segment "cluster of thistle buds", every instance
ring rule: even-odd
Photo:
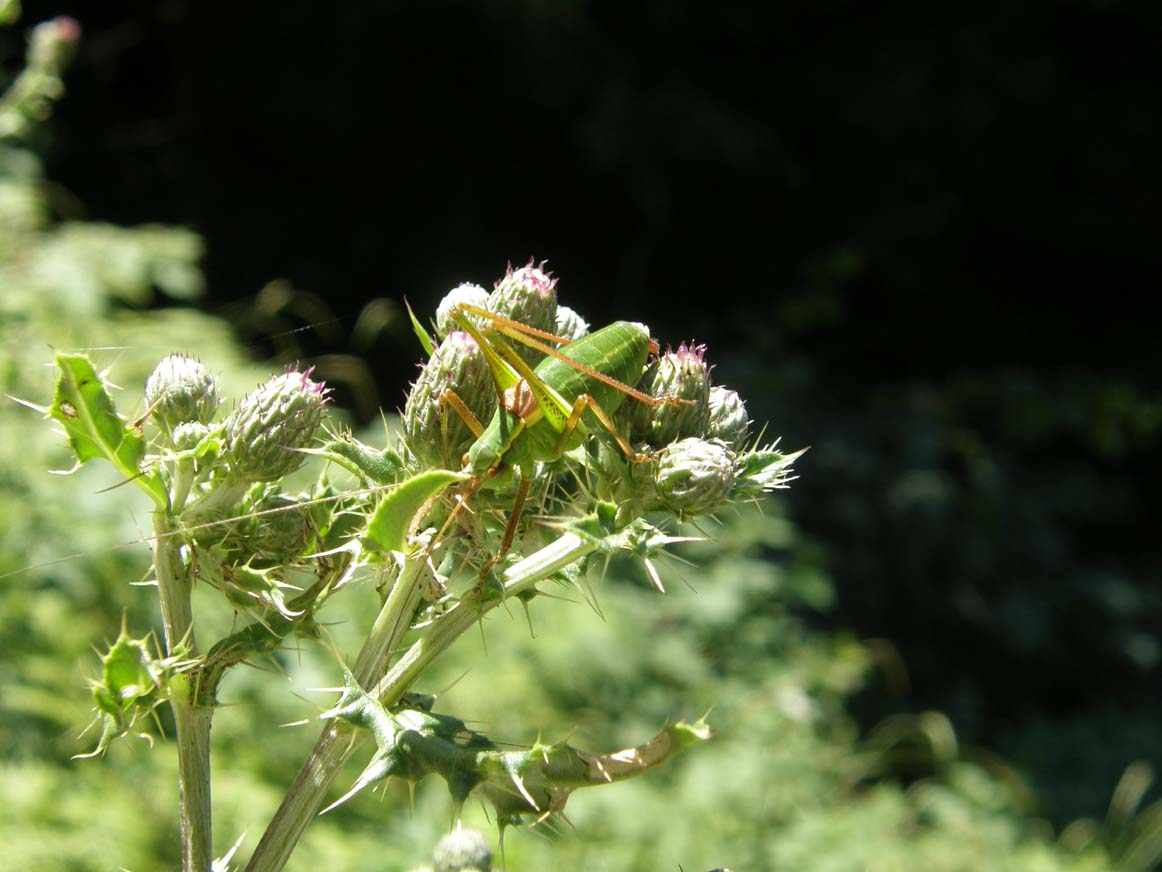
[[[204,365],[189,355],[177,354],[163,358],[146,382],[145,399],[150,416],[174,449],[197,452],[212,441],[226,458],[229,475],[248,484],[282,478],[300,467],[308,456],[304,451],[313,445],[328,398],[328,388],[311,378],[313,370],[299,371],[295,366],[259,385],[239,402],[236,409],[215,425],[220,403],[217,380]]]
[[[586,442],[581,449],[562,450],[559,457],[539,457],[532,477],[543,494],[549,482],[575,481],[574,490],[618,505],[622,524],[645,512],[661,511],[684,519],[714,513],[733,501],[752,499],[764,490],[785,484],[791,458],[749,443],[750,423],[744,402],[736,391],[712,383],[705,345],[683,343],[633,370],[613,371],[622,351],[615,345],[598,351],[598,360],[611,362],[602,374],[624,383],[624,389],[611,391],[595,383],[607,396],[604,408],[581,410],[579,429],[596,436],[597,450]],[[490,294],[477,284],[462,284],[450,291],[438,306],[434,326],[438,345],[416,324],[431,352],[408,396],[402,419],[404,441],[413,463],[420,468],[461,469],[478,437],[469,420],[485,425],[503,408],[513,409],[513,390],[498,390],[492,357],[517,355],[540,377],[560,370],[548,349],[571,357],[571,348],[600,342],[580,315],[558,301],[558,280],[531,261],[523,269],[509,269]],[[566,406],[577,396],[561,394]]]

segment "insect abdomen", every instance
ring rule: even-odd
[[[649,331],[644,325],[632,322],[618,321],[561,348],[561,353],[587,367],[632,387],[636,385],[648,358],[650,343]],[[610,416],[627,398],[623,391],[605,383],[553,357],[548,357],[537,366],[536,373],[546,384],[550,385],[565,399],[570,402],[582,393],[589,394]]]

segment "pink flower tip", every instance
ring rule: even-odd
[[[695,344],[693,340],[688,344],[683,341],[675,351],[667,346],[667,353],[676,357],[679,364],[696,363],[700,364],[704,362],[704,358],[707,347],[705,344]]]
[[[80,24],[76,19],[66,15],[54,17],[53,22],[57,38],[65,42],[74,42],[79,40],[82,32]]]

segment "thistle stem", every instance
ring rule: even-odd
[[[347,757],[362,738],[356,727],[342,720],[332,719],[325,724],[323,730],[259,842],[244,872],[279,872],[284,866],[311,821],[318,812],[326,793]]]
[[[171,704],[175,719],[178,753],[180,814],[183,872],[210,872],[213,859],[212,838],[210,760],[210,734],[213,711],[211,707],[175,701]]]
[[[421,598],[424,586],[430,579],[430,573],[426,571],[432,555],[423,550],[405,561],[357,658],[352,674],[362,688],[376,682],[386,669],[391,652],[397,648],[410,625]]]
[[[246,868],[246,872],[275,872],[282,869],[312,819],[322,806],[326,794],[344,760],[365,736],[345,721],[333,719],[326,723],[315,745],[266,830]],[[354,674],[361,687],[373,684],[384,671],[391,652],[397,648],[408,629],[421,597],[424,585],[429,582],[428,562],[431,556],[425,548],[405,560],[366,641],[357,656]]]
[[[165,510],[158,510],[154,516],[154,534],[153,559],[158,588],[167,656],[173,656],[177,648],[184,644],[193,647],[191,587],[180,553],[180,544],[175,536],[171,519]]]
[[[473,606],[460,602],[442,616],[428,632],[414,643],[369,693],[387,706],[393,705],[429,665],[489,610],[500,604],[499,600]],[[566,532],[553,542],[509,568],[504,574],[505,598],[515,596],[531,588],[534,584],[576,561],[597,548],[597,543]]]
[[[198,685],[200,677],[196,675],[179,677],[185,680],[173,683],[171,705],[175,720],[178,750],[180,826],[182,846],[183,872],[210,872],[213,858],[210,777],[210,732],[213,708],[202,700]],[[179,541],[173,534],[172,520],[166,511],[157,511],[154,517],[154,567],[157,578],[167,655],[172,657],[179,648],[185,657],[196,656],[192,622],[191,585],[188,570],[181,558]]]

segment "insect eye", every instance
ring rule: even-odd
[[[499,473],[499,468],[494,466],[495,467],[489,467],[486,472],[486,476],[489,478],[495,478]]]
[[[461,461],[463,466],[468,466],[470,462],[470,456],[469,452],[464,452]]]

